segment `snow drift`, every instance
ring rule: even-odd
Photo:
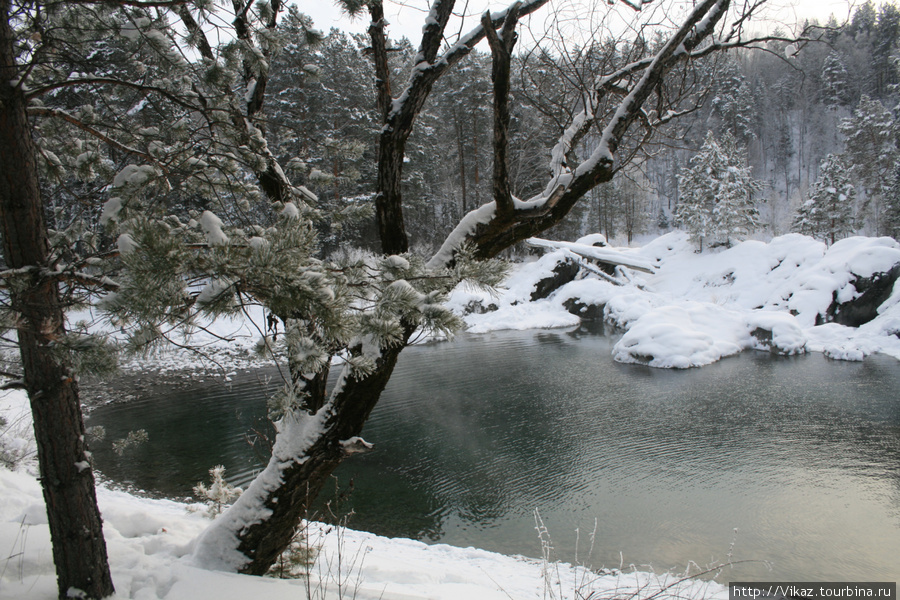
[[[837,359],[858,360],[876,351],[900,358],[900,292],[896,283],[900,270],[900,244],[890,238],[851,237],[829,246],[805,236],[790,233],[767,242],[747,241],[722,251],[697,254],[685,233],[675,232],[656,239],[641,248],[604,249],[604,257],[618,252],[617,264],[654,265],[654,274],[617,266],[613,277],[597,276],[589,266],[541,300],[529,301],[537,286],[560,272],[559,265],[573,260],[569,243],[517,268],[502,292],[495,296],[459,286],[450,298],[451,307],[464,315],[470,331],[576,326],[584,316],[597,315],[625,331],[613,351],[615,360],[666,368],[685,368],[705,365],[750,348],[788,355],[817,350]]]

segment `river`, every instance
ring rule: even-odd
[[[877,355],[860,362],[837,362],[818,354],[788,358],[750,351],[698,370],[674,371],[614,363],[610,356],[615,337],[583,329],[462,335],[454,341],[407,348],[363,435],[377,451],[349,459],[337,472],[341,490],[331,503],[337,513],[352,515],[349,526],[378,533],[540,557],[534,514],[537,508],[553,540],[553,557],[597,566],[683,570],[691,562],[703,566],[731,560],[768,561],[741,563],[720,575],[720,580],[853,581],[899,581],[900,571],[900,362]],[[93,444],[96,467],[107,479],[169,497],[184,498],[214,464],[225,464],[230,481],[245,485],[266,459],[265,393],[279,384],[275,369],[238,376],[230,386],[214,378],[187,386],[147,385],[135,400],[95,408],[87,423],[105,427],[106,439]],[[150,440],[118,457],[109,443],[139,427],[147,431]],[[595,530],[594,553],[587,554]]]

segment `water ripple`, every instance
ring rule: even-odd
[[[746,567],[732,577],[826,580],[837,570],[847,580],[898,580],[900,568],[891,558],[900,555],[900,406],[895,400],[900,381],[898,362],[876,356],[861,363],[839,363],[817,355],[784,359],[750,352],[698,370],[676,372],[612,363],[609,338],[560,332],[511,332],[462,337],[455,342],[408,348],[363,433],[378,451],[348,460],[337,472],[342,485],[354,484],[347,508],[356,511],[351,525],[378,533],[483,547],[514,554],[538,554],[532,511],[538,507],[552,532],[560,559],[574,560],[574,531],[599,523],[596,563],[618,567],[620,550],[629,562],[667,568],[724,557],[733,545],[737,558],[765,558],[776,562],[772,572]],[[189,391],[161,387],[130,403],[95,409],[89,424],[104,424],[109,434],[94,452],[99,467],[108,477],[181,498],[216,463],[225,464],[232,480],[245,484],[265,461],[246,444],[247,430],[264,426],[264,386],[252,375],[229,387],[207,382]],[[150,443],[119,458],[111,452],[110,441],[142,426],[150,432]]]

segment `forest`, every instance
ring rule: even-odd
[[[592,190],[590,201],[579,205],[550,236],[568,240],[594,232],[629,241],[639,234],[657,234],[682,225],[676,213],[683,195],[678,184],[709,133],[715,138],[734,137],[733,161],[748,169],[760,186],[751,199],[758,216],[754,233],[767,238],[803,228],[796,223],[829,155],[838,156],[854,190],[851,209],[843,219],[842,234],[898,235],[897,197],[898,132],[892,115],[898,103],[898,45],[900,10],[892,2],[857,7],[850,22],[805,23],[818,41],[792,46],[786,41],[769,41],[766,50],[738,48],[701,61],[699,78],[712,83],[696,110],[661,129],[616,182]],[[372,68],[366,36],[333,30],[324,35],[301,13],[291,9],[278,26],[291,41],[272,59],[266,102],[259,117],[267,122],[268,146],[295,179],[317,195],[330,216],[317,223],[325,253],[342,246],[377,247],[371,217],[378,119],[371,92]],[[435,250],[461,217],[490,198],[492,158],[491,56],[478,47],[455,69],[439,79],[409,139],[403,182],[408,227],[422,255]],[[652,52],[653,38],[626,42],[607,40],[586,48],[566,48],[565,58],[552,49],[537,48],[513,57],[509,165],[514,196],[527,198],[541,188],[556,129],[573,118],[581,80]],[[103,185],[88,177],[53,193],[51,202],[59,211],[60,229],[77,217],[99,220]],[[50,166],[93,175],[100,155],[86,147]],[[392,70],[398,78],[415,58],[416,48],[406,38],[389,42]],[[137,92],[114,99],[108,109],[137,117],[148,112],[146,95]],[[91,61],[114,60],[115,48],[103,48],[91,56]],[[185,208],[205,209],[206,198],[182,198]],[[65,102],[77,108],[81,90],[66,88]],[[581,154],[589,153],[590,136],[582,140]],[[569,68],[575,75],[554,76]]]
[[[366,36],[318,32],[296,6],[270,2],[187,0],[54,1],[0,0],[0,227],[3,245],[4,386],[28,391],[61,597],[104,597],[113,593],[79,395],[79,376],[113,370],[118,353],[191,346],[190,335],[216,319],[247,317],[250,306],[264,311],[257,352],[282,362],[283,388],[268,401],[276,432],[270,461],[251,486],[197,540],[193,559],[202,567],[262,575],[277,561],[332,473],[346,457],[369,446],[359,435],[404,350],[422,335],[452,335],[464,323],[444,302],[458,283],[492,290],[503,281],[507,258],[535,234],[565,240],[596,232],[629,243],[635,236],[685,228],[701,248],[796,230],[832,243],[853,233],[896,235],[900,220],[900,138],[894,124],[900,11],[892,4],[860,6],[847,24],[830,21],[758,33],[747,25],[764,2],[731,4],[728,0],[677,3],[631,0],[605,3],[633,19],[625,33],[599,27],[577,44],[557,26],[527,44],[521,23],[548,0],[519,1],[456,26],[455,0],[434,0],[417,43],[390,37],[381,0],[341,0],[346,12],[371,19]],[[68,323],[67,312],[89,306],[97,321]]]
[[[570,240],[596,231],[625,242],[640,234],[657,234],[680,226],[675,212],[682,197],[679,181],[710,132],[717,139],[734,136],[733,163],[746,168],[761,188],[753,193],[753,204],[758,213],[755,235],[769,237],[803,229],[796,221],[831,155],[835,155],[854,190],[841,232],[898,236],[897,186],[900,135],[892,117],[898,104],[898,45],[900,10],[892,2],[857,6],[849,23],[840,23],[835,16],[823,23],[806,23],[801,26],[820,26],[819,41],[794,47],[783,41],[770,42],[766,51],[738,49],[707,59],[701,77],[713,83],[698,109],[664,129],[622,178],[592,191],[590,201],[576,208],[550,236]],[[324,239],[336,247],[345,241],[361,245],[373,244],[372,232],[353,223],[372,194],[375,116],[368,104],[371,73],[365,57],[368,41],[333,29],[316,44],[291,46],[277,60],[282,62],[271,82],[276,100],[266,109],[279,156],[287,160],[302,156],[306,186],[339,205],[348,220],[325,226]],[[475,50],[464,64],[440,80],[411,137],[405,180],[409,226],[425,253],[435,249],[462,216],[490,197],[492,153],[491,138],[490,54]],[[570,49],[564,61],[550,52],[535,51],[515,57],[512,82],[513,107],[510,128],[510,165],[514,195],[525,198],[541,187],[554,137],[548,133],[572,117],[572,100],[579,92],[575,81],[551,76],[565,64],[583,73],[630,61],[652,48],[652,39],[629,44],[607,41],[594,47]],[[407,39],[396,41],[391,58],[399,64],[411,61],[416,51]],[[290,14],[286,26],[303,29],[303,16]],[[592,141],[582,141],[586,154]]]

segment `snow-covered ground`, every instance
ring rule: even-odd
[[[604,317],[626,331],[614,350],[616,360],[644,362],[661,367],[697,367],[746,349],[772,346],[781,353],[819,351],[841,359],[858,359],[877,351],[900,358],[900,287],[880,306],[878,318],[858,328],[815,323],[835,298],[850,299],[857,293],[850,282],[900,264],[900,245],[890,239],[852,238],[829,247],[805,237],[791,234],[768,242],[745,242],[727,250],[696,254],[684,234],[666,235],[639,248],[618,250],[636,264],[653,264],[656,273],[626,272],[631,283],[621,287],[590,275],[564,285],[546,299],[529,302],[535,283],[548,276],[567,250],[557,250],[517,268],[503,290],[493,295],[461,287],[451,296],[450,305],[463,312],[474,303],[497,306],[490,312],[465,316],[471,331],[577,326],[579,319],[564,307],[567,300],[603,306]],[[214,599],[279,598],[489,599],[576,598],[648,597],[678,578],[629,570],[599,575],[583,569],[468,549],[381,537],[348,530],[315,531],[310,538],[319,556],[310,580],[261,578],[201,570],[191,560],[193,542],[209,521],[186,505],[171,501],[146,499],[101,487],[98,495],[118,598],[182,600]],[[52,600],[57,594],[43,502],[28,456],[34,454],[27,403],[22,392],[10,391],[0,397],[0,412],[10,424],[0,435],[0,445],[7,454],[27,457],[16,472],[0,467],[0,599]],[[246,364],[261,331],[251,321],[218,323],[205,337],[206,349],[226,370]],[[661,597],[724,599],[728,592],[721,584],[690,580],[668,590]],[[153,358],[154,368],[174,369],[197,363],[197,357],[164,353]],[[751,332],[761,329],[771,331],[771,342],[762,341]]]
[[[499,296],[461,286],[451,295],[450,306],[463,313],[473,305],[496,306],[498,310],[465,316],[470,331],[481,332],[498,329],[525,329],[576,326],[581,320],[564,306],[569,299],[603,307],[603,318],[626,331],[613,350],[617,361],[646,363],[659,368],[682,368],[702,366],[749,348],[772,349],[780,353],[823,352],[835,359],[858,360],[877,351],[900,359],[900,285],[879,308],[877,318],[857,328],[831,323],[816,325],[818,315],[824,315],[835,298],[842,303],[859,295],[852,281],[888,271],[900,262],[900,244],[890,238],[855,237],[842,240],[830,247],[798,233],[779,237],[770,242],[746,241],[729,249],[698,254],[684,233],[676,232],[658,238],[640,248],[617,250],[628,259],[656,266],[654,275],[628,270],[629,285],[618,286],[592,275],[570,282],[545,299],[528,302],[537,281],[552,275],[553,268],[566,257],[566,249],[553,251],[516,269]],[[771,342],[763,342],[751,333],[758,329],[772,332]]]

